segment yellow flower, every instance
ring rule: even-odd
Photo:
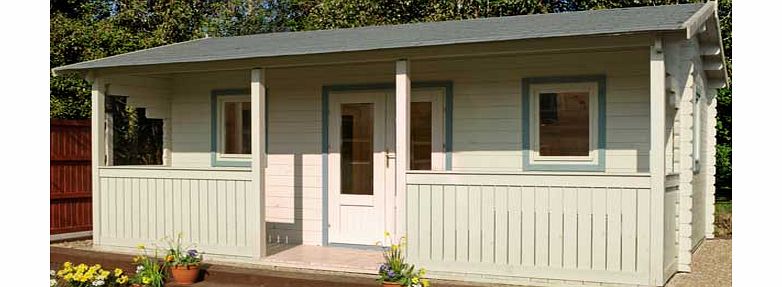
[[[417,277],[414,277],[413,276],[412,281],[414,284],[418,284],[420,281],[421,280]]]
[[[70,268],[72,267],[72,263],[68,261],[67,261],[63,263],[63,267],[66,268]]]
[[[100,264],[96,264],[91,267],[89,268],[92,270],[97,270],[101,268],[102,266]]]
[[[141,257],[139,256],[135,256],[133,259],[134,263],[138,263],[139,260],[140,262]]]
[[[420,276],[424,276],[426,274],[426,270],[423,268],[421,268],[419,272]]]
[[[384,232],[384,237],[390,237],[390,233],[387,231]]]
[[[166,259],[165,257],[166,262],[170,262],[174,261],[174,256],[172,255],[168,255],[167,257],[166,255]]]
[[[127,276],[124,275],[120,277],[116,279],[116,282],[120,284],[124,284],[127,283],[128,279],[129,279],[128,276]]]
[[[150,277],[146,277],[146,276],[142,278],[142,283],[145,284],[150,284],[152,280]]]
[[[398,250],[399,246],[395,244],[392,244],[391,246],[391,250],[394,251]]]
[[[114,269],[114,276],[117,277],[121,275],[122,275],[123,271],[123,270],[119,268],[115,268],[117,269]]]
[[[73,279],[73,274],[71,273],[66,274],[63,278],[64,279],[67,281],[71,281],[69,280]]]
[[[141,250],[145,249],[145,245],[143,244],[138,244],[137,247],[139,249],[143,249]]]
[[[429,287],[430,285],[430,283],[428,279],[422,279],[421,282],[423,286],[424,287]]]

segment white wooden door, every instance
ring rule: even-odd
[[[386,144],[387,140],[386,121],[386,92],[376,91],[372,92],[354,92],[332,93],[330,97],[329,118],[329,196],[328,203],[329,227],[328,238],[330,243],[372,245],[382,240],[387,221],[393,218],[386,218],[387,198],[387,191],[393,193],[393,189],[386,190],[386,169],[394,167],[387,164]]]

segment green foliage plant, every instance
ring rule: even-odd
[[[388,246],[382,246],[384,262],[379,268],[378,273],[378,282],[390,282],[397,283],[403,286],[410,287],[428,287],[430,284],[429,280],[424,278],[426,272],[425,269],[416,270],[415,265],[407,263],[404,256],[404,248],[406,245],[406,237],[401,237],[398,242],[394,242],[389,233],[385,231],[384,238],[384,243]]]
[[[166,264],[170,266],[197,266],[203,261],[203,255],[192,246],[183,246],[182,241],[182,233],[178,233],[176,238],[166,238],[168,245],[167,253],[165,259]]]
[[[130,279],[131,284],[137,284],[150,287],[163,287],[167,276],[165,271],[164,264],[159,261],[157,250],[155,250],[153,256],[149,256],[146,247],[143,245],[138,245],[137,248],[141,254],[133,258],[134,264],[136,267],[136,273]]]

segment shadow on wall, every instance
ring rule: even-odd
[[[302,170],[303,168],[302,153],[294,153],[292,159],[293,173],[291,178],[293,191],[292,197],[279,194],[273,195],[274,199],[272,206],[267,202],[267,221],[266,225],[267,243],[270,244],[268,250],[269,255],[280,252],[302,243],[304,230],[303,221],[303,177]],[[286,202],[293,201],[292,209],[279,206],[281,202]],[[267,193],[267,201],[271,199]],[[265,185],[269,186],[268,181]]]

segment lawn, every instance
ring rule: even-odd
[[[732,201],[719,201],[715,203],[715,228],[714,233],[715,237],[720,238],[726,238],[728,239],[732,237]]]

